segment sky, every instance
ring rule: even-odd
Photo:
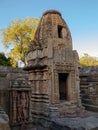
[[[70,30],[73,42],[73,48],[75,51],[76,49],[79,54],[79,56],[81,56],[85,53],[87,53],[91,56],[95,56],[98,57],[98,15],[98,0],[0,0],[0,28],[6,28],[11,22],[12,21],[18,18],[25,19],[26,17],[30,17],[37,18],[41,17],[44,11],[52,9],[57,10],[61,13],[63,18],[66,22]],[[0,52],[5,51],[6,54],[6,52],[3,47],[1,42],[2,38],[0,38]]]

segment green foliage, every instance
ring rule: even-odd
[[[8,48],[13,46],[13,48],[8,54],[8,56],[12,58],[13,59],[12,63],[15,68],[15,63],[16,65],[18,64],[14,62],[18,62],[18,60],[20,60],[25,63],[25,56],[27,52],[30,42],[34,39],[34,35],[38,24],[39,23],[39,19],[35,18],[31,18],[29,17],[23,20],[18,19],[12,22],[10,26],[9,26],[4,30],[1,32],[1,34],[3,37],[2,42],[4,46],[4,47],[8,49]]]
[[[79,60],[80,65],[85,66],[83,67],[90,66],[94,66],[98,65],[98,61],[96,57],[91,56],[86,53],[84,53],[84,54]]]
[[[2,52],[0,52],[0,66],[12,66],[10,61],[11,59],[6,57],[4,53]]]

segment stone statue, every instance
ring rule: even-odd
[[[26,121],[27,117],[27,106],[28,104],[27,100],[27,96],[25,92],[20,92],[19,94],[18,92],[17,99],[17,119],[20,123],[20,120],[22,122]]]

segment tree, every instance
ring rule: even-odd
[[[12,62],[14,65],[18,63],[14,63],[19,61],[17,60],[20,60],[25,63],[25,56],[27,52],[28,48],[29,45],[32,40],[33,40],[34,36],[39,20],[38,18],[31,18],[29,17],[23,20],[18,19],[12,22],[10,26],[9,26],[4,30],[1,32],[1,34],[3,37],[2,42],[5,48],[12,48],[10,52],[9,51],[8,56],[12,58],[13,61]]]
[[[2,52],[0,52],[0,66],[12,66],[10,61],[11,59],[6,57],[4,53]]]
[[[84,54],[79,60],[80,65],[85,66],[85,67],[88,66],[94,66],[98,65],[98,61],[96,57],[91,56],[86,53],[84,53]]]

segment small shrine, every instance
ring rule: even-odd
[[[81,107],[80,93],[79,82],[80,82],[79,77],[79,68],[78,61],[79,59],[77,51],[73,50],[72,45],[72,40],[70,31],[66,23],[63,19],[61,13],[55,10],[49,10],[44,13],[43,14],[40,21],[37,29],[35,34],[35,38],[34,39],[30,45],[29,50],[26,57],[27,62],[27,66],[24,67],[24,70],[27,70],[29,73],[29,80],[31,84],[32,92],[31,101],[31,105],[32,111],[31,109],[32,116],[33,118],[46,117],[50,117],[48,118],[59,116],[63,116],[69,114],[75,113],[77,110],[77,108]]]

